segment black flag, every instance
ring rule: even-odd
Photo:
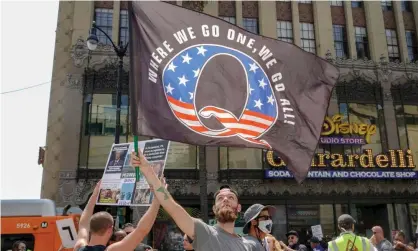
[[[339,73],[338,69],[326,61],[291,44],[251,33],[218,18],[163,2],[135,1],[130,4],[131,32],[131,81],[130,90],[132,110],[133,133],[197,145],[250,147],[272,149],[285,161],[297,180],[300,183],[306,177],[320,134],[332,90],[338,78]]]

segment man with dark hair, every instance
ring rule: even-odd
[[[406,236],[404,232],[400,231],[396,233],[394,240],[394,244],[393,248],[397,251],[414,251],[414,248],[407,245],[406,242]]]
[[[112,215],[107,212],[98,212],[93,215],[94,207],[99,195],[100,186],[101,182],[99,180],[80,218],[77,240],[73,250],[76,251],[120,251],[133,250],[143,239],[150,231],[155,220],[160,206],[159,202],[154,199],[150,207],[141,219],[138,224],[140,227],[136,228],[131,234],[125,237],[120,241],[112,244],[106,247],[113,233],[113,227],[114,223]]]
[[[376,250],[370,241],[370,240],[364,237],[358,236],[354,234],[354,226],[356,222],[352,216],[348,214],[342,214],[338,219],[338,227],[341,232],[340,236],[334,240],[328,243],[328,251],[372,251]]]
[[[127,235],[123,230],[118,230],[114,232],[109,241],[109,245],[111,245],[115,243],[123,240]]]
[[[267,235],[271,233],[273,224],[272,217],[276,210],[274,206],[266,206],[259,204],[254,204],[245,211],[244,216],[245,224],[243,228],[243,233],[248,234],[247,238],[251,237],[258,241],[263,245],[266,250],[269,250],[268,244],[266,239]]]
[[[122,230],[125,231],[126,234],[129,234],[134,231],[135,228],[133,224],[131,223],[127,223],[123,225]]]
[[[314,236],[312,237],[311,237],[310,241],[310,245],[313,251],[324,251],[324,248],[322,247],[321,242],[319,238],[315,236]]]
[[[125,223],[122,228],[124,232],[128,235],[134,231],[135,230],[135,226],[131,223]],[[136,251],[145,251],[152,250],[152,247],[149,246],[143,243],[141,243],[133,250]]]
[[[222,187],[215,194],[215,201],[212,209],[215,215],[217,222],[216,226],[211,226],[198,219],[191,217],[184,208],[179,205],[171,196],[165,187],[161,183],[151,166],[140,151],[138,156],[134,151],[131,155],[131,165],[140,167],[142,173],[150,185],[154,187],[155,191],[155,196],[166,211],[173,219],[177,225],[185,234],[193,239],[193,247],[195,251],[258,251],[264,248],[257,242],[252,240],[248,240],[237,235],[234,231],[235,220],[238,218],[238,213],[242,210],[238,200],[238,194],[229,187]]]

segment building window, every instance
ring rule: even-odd
[[[333,25],[333,31],[334,41],[335,53],[336,57],[341,58],[346,58],[348,54],[348,49],[346,32],[346,28],[342,25]]]
[[[88,98],[85,99],[83,120],[84,121],[84,133],[81,139],[80,160],[80,168],[87,167],[90,169],[103,169],[109,155],[109,152],[115,138],[116,118],[116,94],[108,94],[96,93],[87,95]],[[128,142],[129,106],[128,95],[124,94],[121,98],[120,136],[120,143]]]
[[[82,143],[80,151],[80,168],[97,169],[103,169],[109,155],[109,151],[114,141],[114,136],[116,124],[116,94],[106,94],[98,93],[87,96],[92,97],[85,100],[84,119],[84,133],[81,139]],[[198,147],[176,142],[171,142],[166,162],[165,169],[196,169],[198,161]],[[134,141],[129,129],[130,124],[129,119],[129,98],[127,94],[121,96],[121,116],[120,121],[121,125],[120,136],[120,143],[130,142]]]
[[[112,36],[112,32],[113,14],[113,9],[109,9],[97,8],[95,10],[95,19],[96,25],[110,36]],[[99,40],[99,44],[100,43],[108,45],[111,45],[111,41],[101,32],[97,30],[97,36]]]
[[[416,35],[414,31],[406,31],[406,40],[408,52],[408,57],[410,62],[414,62],[414,61],[418,60],[418,43]]]
[[[365,27],[355,27],[355,38],[356,44],[357,58],[360,59],[366,58],[370,58],[368,44],[367,32]]]
[[[311,4],[312,1],[306,0],[300,0],[297,2],[307,4]]]
[[[331,6],[343,6],[343,1],[329,1],[331,2]]]
[[[165,167],[167,169],[196,169],[198,165],[197,166],[198,160],[198,147],[196,146],[171,141]]]
[[[236,24],[236,18],[234,17],[224,16],[220,16],[220,18],[232,24]]]
[[[253,33],[258,34],[258,19],[256,18],[243,18],[243,23],[244,29]]]
[[[381,6],[383,11],[391,11],[393,10],[392,1],[386,0],[381,0]]]
[[[403,11],[408,12],[412,12],[412,5],[411,7],[412,2],[410,1],[401,1],[402,12]]]
[[[414,230],[418,229],[418,204],[409,204],[409,211],[410,215],[411,229]],[[418,234],[417,232],[416,234]]]
[[[392,62],[400,59],[399,54],[399,50],[397,38],[396,30],[388,29],[386,29],[386,35],[388,50],[389,61],[391,61]]]
[[[315,54],[316,52],[315,42],[314,25],[311,23],[300,23],[300,26],[301,46],[304,50]]]
[[[292,23],[287,21],[277,21],[276,25],[278,40],[280,40],[286,42],[293,43],[293,32]]]
[[[412,151],[413,159],[418,161],[418,100],[410,93],[415,93],[418,89],[416,81],[406,88],[402,86],[392,87],[392,95],[394,102],[394,106],[398,131],[399,142],[400,148],[404,150],[409,149]],[[410,88],[415,85],[414,89]]]
[[[351,1],[351,4],[352,8],[363,8],[363,1]]]
[[[317,151],[319,153],[324,153],[353,154],[360,154],[367,149],[372,149],[373,156],[379,154],[387,150],[386,130],[383,106],[382,89],[378,83],[370,83],[361,78],[359,79],[354,79],[350,81],[337,84],[335,90],[338,102],[339,113],[338,123],[347,123],[351,125],[356,125],[363,124],[367,125],[370,134],[361,136],[357,134],[353,135],[347,134],[333,134],[333,136],[344,137],[360,137],[364,139],[364,145],[347,145],[325,144],[319,144]],[[338,114],[328,114],[329,118]]]
[[[120,20],[119,39],[119,44],[126,45],[129,41],[129,26],[128,15],[128,11],[126,10],[121,10],[120,13]]]
[[[262,159],[263,153],[261,149],[249,148],[227,147],[219,147],[220,168],[221,170],[230,169],[262,169]]]

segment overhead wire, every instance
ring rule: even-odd
[[[4,92],[1,92],[0,94],[3,94],[1,95],[5,94],[17,92],[29,89],[41,86],[47,84],[51,83],[51,81],[47,81],[49,82],[45,82],[38,84],[26,87],[13,90]]]

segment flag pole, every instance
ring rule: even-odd
[[[130,67],[129,80],[130,84],[129,93],[132,93],[133,91],[132,85],[133,81],[133,73],[134,71],[132,61],[133,63],[133,45],[134,43],[132,37],[132,19],[134,18],[133,11],[132,2],[128,0],[128,8],[129,36],[129,43]],[[138,137],[136,133],[137,125],[137,119],[136,117],[131,120],[132,126],[133,127],[135,128],[135,132],[133,140],[134,142],[134,150],[136,153],[139,157]],[[139,181],[141,177],[141,174],[139,166],[135,166],[135,172],[136,182],[140,182]],[[134,102],[132,102],[133,99],[131,97],[131,106],[134,105],[138,105]]]
[[[139,150],[138,147],[138,136],[136,135],[134,135],[134,150],[136,153],[138,157]],[[141,174],[140,171],[139,166],[136,166],[135,169],[136,181],[138,182],[140,179]]]

